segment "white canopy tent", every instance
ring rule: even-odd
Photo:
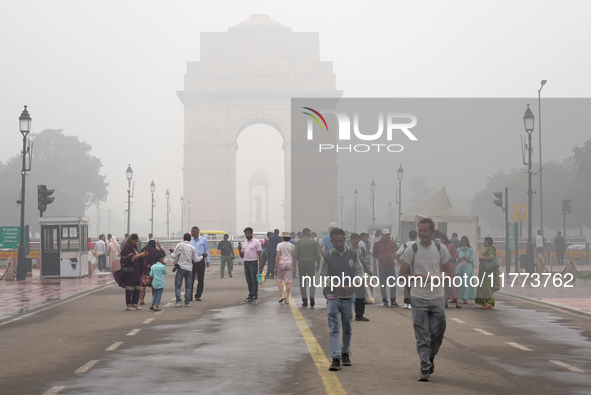
[[[447,194],[445,186],[430,199],[421,207],[413,212],[401,216],[402,230],[402,238],[403,242],[408,241],[408,233],[412,230],[416,230],[416,223],[420,218],[427,217],[431,218],[436,224],[436,229],[438,229],[451,238],[452,233],[457,233],[459,239],[463,236],[467,236],[476,254],[478,248],[477,237],[478,216],[464,214],[455,210]]]

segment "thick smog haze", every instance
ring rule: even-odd
[[[591,96],[590,54],[591,30],[588,23],[591,7],[589,2],[529,1],[500,1],[402,2],[382,1],[350,2],[336,1],[284,3],[268,1],[173,2],[129,1],[80,2],[76,1],[5,2],[0,17],[0,50],[3,55],[0,125],[4,142],[0,146],[0,162],[20,154],[22,140],[17,119],[26,104],[33,120],[32,135],[47,129],[59,129],[93,146],[92,155],[101,159],[108,186],[108,199],[101,203],[101,233],[124,234],[124,214],[127,199],[125,171],[131,164],[135,186],[132,213],[132,231],[144,236],[150,231],[150,181],[156,184],[157,201],[154,213],[154,234],[166,236],[165,192],[169,189],[171,198],[170,233],[180,232],[180,198],[183,193],[183,155],[185,111],[176,93],[183,90],[187,63],[200,60],[200,32],[224,32],[254,14],[264,14],[296,32],[318,32],[320,61],[332,62],[337,87],[345,98],[526,98],[515,109],[515,130],[496,133],[485,125],[495,114],[468,114],[473,125],[475,116],[482,116],[483,129],[464,132],[445,130],[452,150],[465,139],[471,143],[479,139],[462,133],[481,134],[482,142],[497,137],[505,139],[495,143],[496,154],[467,164],[467,182],[447,181],[445,164],[436,173],[411,165],[415,158],[391,159],[393,178],[399,163],[405,167],[405,179],[426,175],[427,185],[435,190],[445,186],[457,209],[469,213],[471,196],[486,186],[486,177],[521,165],[520,135],[524,134],[522,117],[528,102],[537,117],[537,93],[542,79],[549,80],[542,93],[542,98],[586,98]],[[249,224],[248,179],[257,168],[264,170],[270,182],[269,228],[283,228],[283,154],[280,135],[265,125],[253,125],[239,135],[237,157],[237,231]],[[561,161],[571,155],[573,147],[589,139],[588,127],[561,131],[561,114],[544,114],[544,161]],[[35,210],[35,186],[27,185],[27,210]],[[90,235],[96,235],[96,208],[92,205],[85,214],[91,218]],[[366,206],[371,174],[359,192]],[[438,157],[436,146],[420,152],[421,158]],[[385,196],[378,214],[386,219]],[[537,128],[534,134],[534,156],[538,156]],[[3,210],[14,210],[14,202],[3,202]],[[252,196],[264,195],[263,189],[255,189]],[[67,213],[54,213],[48,205],[47,216]],[[191,217],[191,224],[199,225],[199,218]],[[19,191],[13,193],[16,202]]]

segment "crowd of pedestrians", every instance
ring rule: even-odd
[[[445,234],[436,230],[432,219],[422,217],[417,224],[419,229],[408,232],[409,241],[398,246],[387,228],[377,232],[371,241],[368,233],[348,233],[331,222],[328,227],[329,233],[320,238],[307,227],[299,233],[275,230],[262,241],[254,237],[253,228],[244,228],[246,242],[238,243],[237,250],[244,263],[244,272],[248,293],[244,303],[258,304],[258,285],[266,278],[276,278],[279,292],[279,303],[290,304],[292,278],[298,279],[302,307],[315,307],[316,285],[324,279],[329,279],[329,283],[324,283],[323,296],[326,300],[332,362],[329,369],[336,372],[343,366],[351,366],[352,321],[369,322],[364,308],[374,300],[373,289],[376,285],[366,281],[358,283],[335,282],[341,278],[377,278],[383,307],[398,308],[396,286],[398,276],[409,278],[413,276],[425,281],[418,285],[409,281],[404,281],[403,308],[411,310],[420,366],[419,381],[429,381],[446,328],[445,309],[451,301],[458,309],[472,299],[484,309],[491,309],[495,306],[494,294],[498,289],[499,269],[490,262],[496,262],[496,251],[491,237],[487,237],[484,242],[485,252],[480,256],[479,279],[494,278],[493,282],[480,281],[476,290],[469,282],[461,282],[460,286],[444,282],[444,286],[431,287],[430,274],[437,273],[454,278],[474,275],[475,252],[467,236],[459,238],[455,232],[450,240]],[[116,237],[101,235],[93,250],[97,252],[99,270],[111,270],[117,283],[125,289],[126,311],[141,310],[144,303],[146,288],[152,288],[152,300],[150,310],[159,311],[167,270],[165,264],[166,252],[159,242],[151,238],[144,248],[140,248],[139,237],[134,232],[120,244]],[[189,307],[192,300],[201,301],[204,289],[204,273],[210,263],[209,244],[197,226],[193,226],[190,233],[185,233],[182,241],[169,251],[173,260],[175,299],[174,307]],[[227,268],[228,277],[232,277],[235,256],[233,244],[226,233],[217,246],[221,258],[220,275],[223,279]],[[372,272],[372,262],[377,269],[377,273]],[[185,291],[182,297],[183,280]]]

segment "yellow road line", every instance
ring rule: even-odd
[[[299,328],[324,385],[327,395],[347,395],[335,372],[328,371],[330,364],[323,351],[299,310],[294,299],[290,295],[290,305],[291,311]]]

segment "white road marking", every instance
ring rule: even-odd
[[[477,328],[474,328],[474,330],[481,333],[485,335],[491,335],[489,336],[495,335],[491,333],[486,331],[486,330],[481,329]]]
[[[106,349],[104,350],[107,351],[113,351],[117,349],[123,342],[116,342],[114,343]]]
[[[581,373],[585,371],[558,360],[550,360],[550,362],[563,367],[573,372],[577,372]]]
[[[137,334],[141,329],[134,329],[128,333],[127,336],[133,336]]]
[[[53,387],[44,393],[42,394],[45,395],[53,395],[58,394],[61,390],[65,388],[65,386],[55,386]]]
[[[161,314],[163,310],[161,311],[155,312],[155,314]]]
[[[465,324],[467,322],[460,320],[462,319],[454,318],[449,318],[452,320],[456,322],[461,324]]]
[[[508,342],[506,343],[516,348],[520,349],[524,351],[533,351],[533,350],[517,343],[513,342]]]
[[[81,367],[74,372],[77,373],[84,373],[88,371],[90,369],[97,363],[100,361],[98,360],[91,360]]]
[[[146,319],[143,323],[143,324],[147,324],[151,323],[154,319],[155,318],[150,318]]]
[[[163,307],[168,307],[172,305],[174,303],[171,302],[164,305],[166,306]]]

